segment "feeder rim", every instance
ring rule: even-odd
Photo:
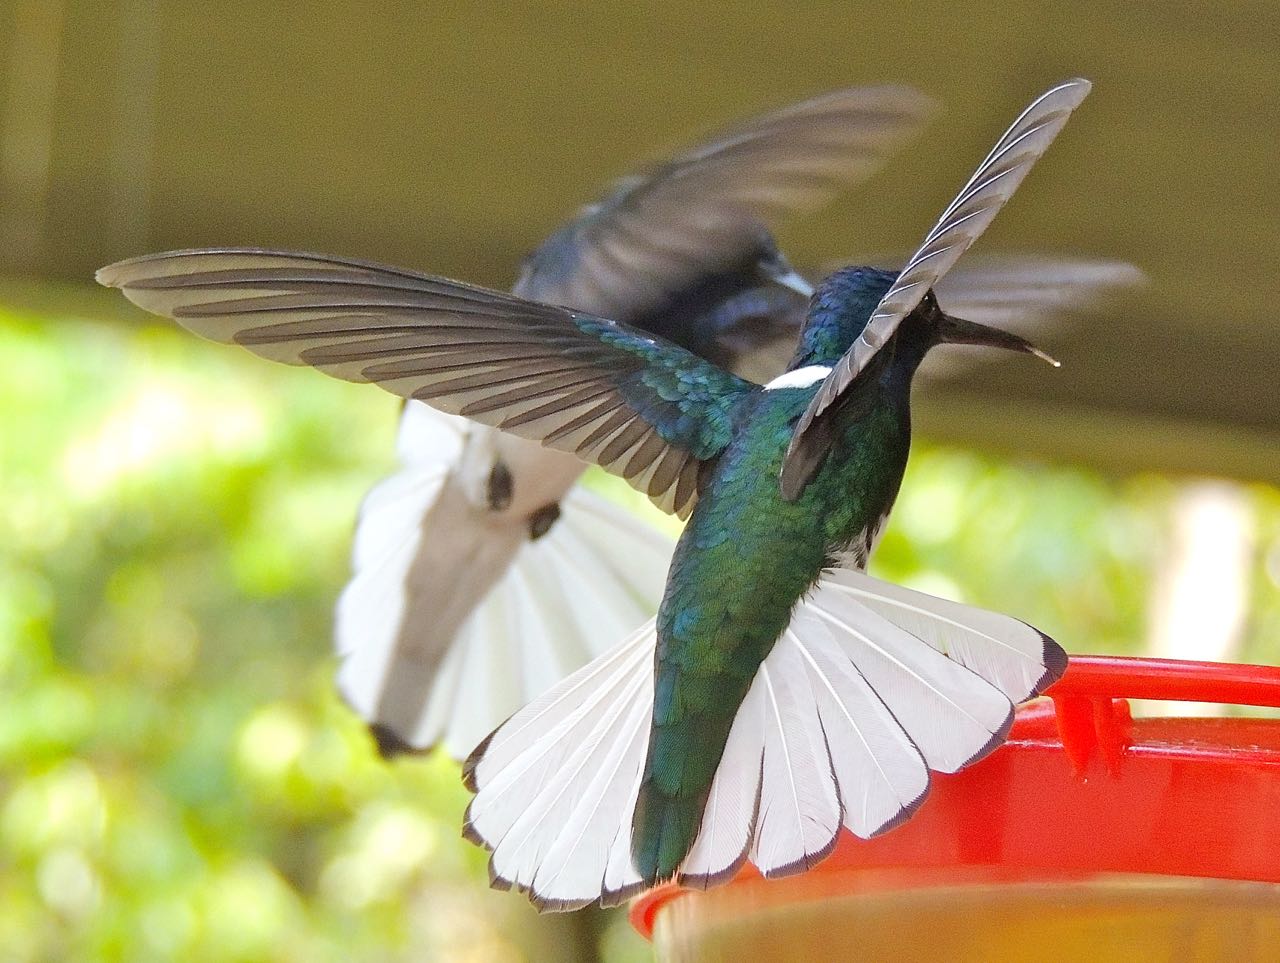
[[[1092,699],[1117,698],[1197,702],[1280,708],[1280,667],[1250,664],[1222,663],[1130,656],[1076,655],[1069,658],[1068,668],[1061,679],[1045,692],[1056,700],[1073,696]]]

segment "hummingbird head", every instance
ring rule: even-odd
[[[859,337],[885,294],[897,278],[897,272],[868,267],[848,267],[836,271],[821,282],[813,294],[809,312],[791,368],[813,365],[831,366]],[[1032,354],[1057,367],[1058,362],[1020,336],[948,314],[941,307],[933,292],[929,291],[914,310],[903,320],[886,349],[892,350],[895,368],[908,367],[912,373],[929,350],[941,344],[966,344],[1000,348]]]
[[[790,367],[794,369],[813,365],[830,366],[851,346],[864,329],[872,313],[897,276],[896,272],[867,267],[847,267],[836,271],[822,280],[814,291],[797,350]]]
[[[780,251],[773,236],[766,227],[760,225],[755,232],[754,243],[749,255],[757,278],[762,281],[773,283],[789,289],[802,298],[810,298],[814,292],[813,284],[795,269]]]

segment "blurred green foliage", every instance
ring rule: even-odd
[[[645,959],[648,951],[617,913],[537,918],[518,895],[488,892],[483,855],[458,837],[465,796],[455,765],[441,757],[386,765],[333,691],[329,612],[346,573],[349,535],[359,497],[390,466],[397,401],[379,392],[245,359],[172,330],[0,316],[0,960],[396,960]],[[1080,471],[999,462],[967,453],[920,446],[874,568],[886,577],[1013,613],[1046,629],[1074,651],[1131,652],[1143,638],[1150,568],[1161,550],[1173,482],[1151,477],[1108,481]],[[1280,494],[1256,489],[1261,551],[1247,654],[1274,662],[1280,630]],[[590,482],[647,511],[644,500],[613,479],[595,475]]]

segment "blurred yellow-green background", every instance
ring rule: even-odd
[[[385,764],[333,691],[329,612],[345,577],[354,509],[366,488],[391,468],[395,398],[254,360],[144,320],[87,282],[94,266],[145,250],[213,243],[283,245],[379,258],[489,284],[509,284],[521,254],[610,177],[737,117],[849,82],[911,81],[947,108],[920,145],[845,205],[782,232],[787,248],[803,263],[910,248],[1004,122],[1044,84],[1079,72],[1097,89],[983,247],[1126,258],[1148,272],[1148,288],[1048,336],[1062,373],[998,364],[931,386],[901,501],[873,565],[879,575],[1019,615],[1076,650],[1280,661],[1280,434],[1276,130],[1280,128],[1276,8],[1272,4],[1056,3],[757,4],[188,4],[172,0],[0,1],[0,751],[0,960],[645,960],[650,952],[617,913],[537,917],[518,895],[488,892],[482,855],[458,836],[466,793],[444,757]],[[589,482],[649,512],[626,487],[593,473]]]

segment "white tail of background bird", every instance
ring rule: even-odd
[[[370,724],[384,754],[442,744],[454,757],[462,758],[517,707],[528,702],[628,634],[658,607],[672,550],[671,541],[626,510],[578,486],[560,503],[560,516],[544,535],[531,541],[526,512],[495,512],[477,506],[457,480],[470,434],[492,431],[412,402],[403,413],[398,442],[402,468],[370,491],[361,508],[353,555],[354,573],[336,608],[336,641],[342,662],[337,680],[344,697]]]

